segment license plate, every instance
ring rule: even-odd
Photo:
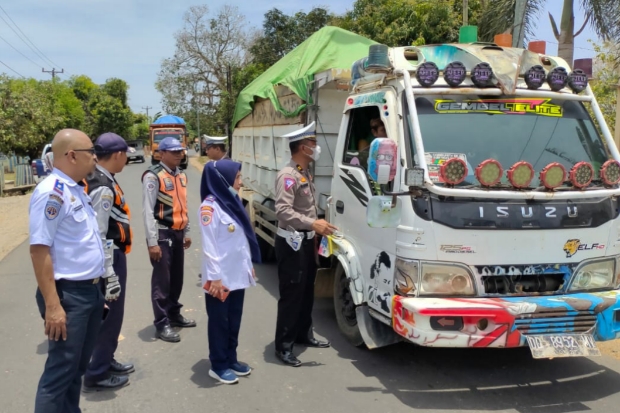
[[[543,335],[536,335],[526,336],[533,358],[537,359],[542,358],[571,357],[581,357],[602,356],[592,335],[588,334],[545,334]]]

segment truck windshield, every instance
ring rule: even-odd
[[[161,142],[164,138],[171,137],[176,139],[183,143],[183,133],[178,131],[155,131],[154,134],[154,142],[157,143]]]
[[[559,162],[569,171],[575,163],[582,161],[590,162],[597,172],[608,158],[606,148],[582,102],[548,99],[511,97],[503,98],[488,98],[472,95],[418,96],[415,101],[425,150],[425,156],[431,178],[435,183],[439,183],[439,168],[442,162],[452,157],[458,157],[466,161],[468,169],[467,179],[460,185],[479,185],[474,176],[474,169],[483,161],[490,158],[499,161],[505,171],[520,160],[528,161],[534,167],[536,174],[530,186],[539,186],[539,172],[551,162]],[[505,172],[501,183],[508,183]],[[409,129],[413,138],[410,121]]]

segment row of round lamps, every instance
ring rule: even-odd
[[[576,69],[569,74],[564,67],[555,67],[548,72],[540,65],[534,65],[527,70],[524,75],[524,79],[528,89],[535,90],[541,88],[546,81],[552,91],[560,91],[568,85],[575,93],[579,93],[586,89],[588,84],[588,77],[584,71],[580,69]],[[491,87],[495,84],[493,70],[489,63],[482,62],[475,65],[470,72],[472,82],[476,87],[481,88]],[[427,61],[419,64],[416,70],[416,79],[420,85],[427,88],[433,86],[439,78],[440,70],[434,62]],[[467,75],[467,70],[465,65],[459,61],[452,61],[443,70],[443,77],[445,82],[452,87],[456,87],[463,83]]]
[[[575,164],[568,173],[563,165],[557,162],[550,163],[540,172],[539,179],[545,188],[551,190],[561,186],[568,180],[578,189],[586,188],[594,178],[594,167],[588,162],[582,161]],[[466,179],[468,172],[467,163],[459,158],[450,158],[440,168],[439,174],[443,182],[448,185],[458,185]],[[475,176],[483,187],[491,187],[499,183],[503,175],[503,169],[500,163],[494,159],[487,159],[479,164],[475,169]],[[528,188],[535,175],[535,171],[532,165],[525,161],[519,161],[509,168],[506,175],[513,187],[520,189]],[[607,160],[600,169],[600,178],[604,185],[610,187],[620,183],[620,163],[614,160]]]

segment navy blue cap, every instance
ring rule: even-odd
[[[109,132],[103,134],[99,136],[95,143],[96,146],[99,146],[96,149],[98,154],[103,154],[121,152],[130,152],[131,149],[126,142],[122,137],[114,133]]]
[[[171,137],[166,137],[159,143],[158,150],[161,151],[181,151],[186,149],[183,147],[178,139]]]

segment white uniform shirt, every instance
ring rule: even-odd
[[[61,171],[55,168],[50,175],[37,185],[30,200],[29,217],[30,245],[44,245],[49,246],[56,280],[63,279],[76,281],[93,279],[104,275],[104,255],[102,243],[98,233],[98,226],[95,212],[92,207],[90,197],[85,193],[83,188]]]
[[[250,248],[242,226],[220,208],[215,199],[210,196],[204,200],[198,213],[199,225],[201,229],[202,243],[202,286],[208,281],[222,280],[223,285],[232,291],[242,289],[256,285],[252,273],[252,265]]]

